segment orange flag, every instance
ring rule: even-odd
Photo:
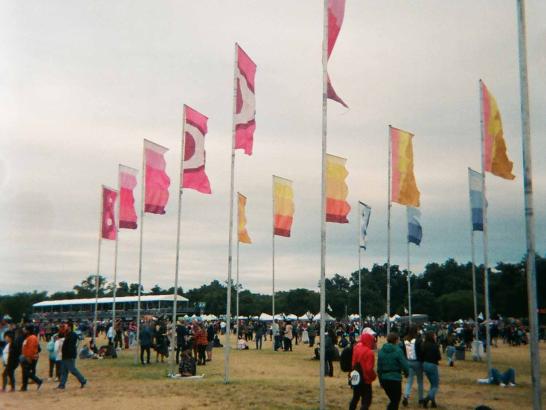
[[[274,235],[288,237],[291,235],[291,227],[293,222],[294,208],[294,200],[293,202],[294,195],[292,185],[292,181],[287,179],[275,176],[273,178],[274,228]]]
[[[247,198],[243,194],[238,193],[238,242],[244,243],[251,244],[252,242],[248,234],[246,227],[246,221],[247,223],[246,217],[245,210]]]
[[[346,200],[348,193],[348,188],[345,180],[348,174],[348,172],[345,166],[347,159],[336,156],[328,154],[327,155],[326,189],[326,222],[344,223],[348,223],[347,216],[351,208]]]
[[[513,162],[508,159],[506,143],[504,139],[502,123],[500,112],[494,97],[489,91],[481,79],[480,81],[482,98],[483,132],[483,152],[486,171],[502,178],[511,180],[516,177],[512,174]]]
[[[391,201],[400,204],[415,207],[420,207],[420,193],[417,186],[414,174],[413,146],[412,144],[413,134],[393,127],[389,126],[391,142]]]

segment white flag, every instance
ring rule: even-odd
[[[360,247],[366,250],[367,240],[367,231],[371,213],[371,207],[370,207],[364,203],[359,201],[360,226],[360,232],[359,237]]]

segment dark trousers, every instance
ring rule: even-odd
[[[146,354],[147,358],[146,363],[150,364],[150,346],[141,346],[140,359],[142,364],[144,364],[144,352],[146,352]]]
[[[256,345],[256,349],[262,349],[262,335],[256,335],[255,341]]]
[[[198,345],[198,364],[205,365],[206,363],[206,349],[207,345],[203,345],[202,344]]]
[[[2,389],[5,390],[9,379],[9,383],[12,390],[15,390],[15,367],[10,366],[6,366],[3,371],[2,376]]]
[[[313,335],[314,336],[309,336],[309,347],[313,347],[314,346],[315,336]]]
[[[183,350],[184,350],[182,345],[177,345],[176,348],[175,352],[175,356],[176,364],[179,364],[180,360],[180,356]]]
[[[330,376],[328,377],[333,377],[334,373],[333,362],[332,358],[333,354],[326,354],[325,357],[325,375]]]
[[[55,370],[55,377],[58,378],[60,377],[60,361],[56,361],[51,359],[49,359],[49,377],[52,378]]]
[[[22,364],[23,368],[23,379],[22,390],[27,390],[28,384],[29,379],[34,381],[37,385],[41,385],[42,381],[39,377],[36,376],[36,370],[37,360],[31,360],[30,362],[26,362]]]
[[[358,386],[353,386],[353,397],[350,403],[349,410],[356,410],[359,401],[360,399],[361,404],[360,406],[361,410],[367,410],[370,408],[372,401],[372,388],[371,384],[360,383]]]
[[[284,337],[284,350],[287,351],[292,351],[292,340],[290,338],[286,337]]]
[[[401,398],[401,381],[383,380],[381,384],[384,390],[390,401],[389,405],[387,406],[387,410],[399,410],[399,405]]]
[[[119,344],[120,349],[123,349],[123,341],[122,343],[123,338],[123,334],[120,332],[121,333],[116,333],[116,335],[114,339],[114,348],[117,348]]]
[[[282,345],[282,340],[280,335],[276,335],[274,338],[274,350],[277,351]]]

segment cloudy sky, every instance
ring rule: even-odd
[[[183,198],[181,284],[184,289],[227,276],[227,248],[234,42],[239,42],[256,62],[257,122],[253,157],[236,154],[236,188],[247,196],[248,229],[254,244],[241,246],[241,283],[254,291],[271,292],[271,174],[294,179],[296,210],[292,239],[277,238],[277,288],[303,287],[316,289],[320,271],[320,185],[322,0],[252,1],[248,0],[154,1],[10,1],[1,2],[0,20],[0,293],[29,290],[67,290],[96,268],[100,184],[117,185],[117,163],[141,168],[143,137],[171,148],[166,157],[171,178],[171,198],[165,216],[145,216],[143,284],[172,287],[175,257],[177,164],[179,160],[182,104],[187,103],[210,117],[206,141],[207,169],[214,193],[210,197],[187,190]],[[372,206],[368,251],[364,255],[365,266],[386,261],[387,124],[414,132],[415,173],[421,193],[424,237],[421,248],[411,248],[415,272],[428,261],[442,261],[451,256],[463,262],[470,259],[467,166],[480,167],[478,78],[482,78],[496,97],[502,113],[506,140],[517,179],[512,182],[488,176],[491,262],[520,260],[525,248],[523,207],[516,9],[514,0],[461,0],[452,2],[387,0],[381,2],[348,0],[344,25],[329,65],[332,82],[351,109],[329,103],[328,152],[348,158],[350,204],[363,200]],[[529,66],[538,252],[545,253],[546,153],[546,1],[527,1]],[[327,275],[352,272],[357,266],[357,217],[353,211],[348,225],[328,224]],[[123,230],[119,238],[119,280],[136,281],[138,269],[138,231]],[[393,263],[405,264],[405,210],[393,204]],[[103,241],[101,273],[112,280],[114,243]]]

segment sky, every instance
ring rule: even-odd
[[[5,1],[0,6],[0,294],[34,290],[67,290],[97,269],[98,218],[101,183],[116,187],[118,163],[141,169],[143,137],[170,148],[166,156],[171,198],[165,215],[145,215],[142,277],[145,288],[174,286],[177,192],[183,103],[190,105],[210,117],[206,139],[207,169],[213,192],[210,196],[185,190],[182,205],[180,284],[184,289],[227,278],[228,230],[234,43],[238,41],[256,63],[256,127],[253,156],[236,153],[235,188],[247,196],[247,227],[254,244],[240,246],[240,281],[244,288],[264,293],[271,293],[271,174],[294,180],[296,213],[291,238],[276,238],[276,289],[304,288],[317,289],[320,273],[321,104],[322,0],[278,0],[274,2],[244,0],[158,1]],[[480,139],[478,81],[481,77],[496,97],[502,114],[505,137],[516,177],[513,182],[487,175],[489,210],[489,248],[491,263],[520,261],[525,251],[516,5],[514,0],[461,0],[454,2],[385,0],[380,2],[347,0],[345,19],[328,67],[333,84],[350,109],[331,101],[328,106],[328,152],[347,158],[349,201],[353,207],[349,224],[327,224],[327,275],[348,274],[358,267],[358,199],[372,206],[367,249],[363,254],[363,266],[387,261],[387,212],[388,124],[414,132],[415,177],[421,193],[423,236],[421,247],[411,246],[411,269],[418,274],[428,262],[455,258],[463,263],[470,259],[470,227],[467,166],[480,170]],[[546,248],[546,161],[546,1],[527,0],[528,53],[537,251],[543,255]],[[118,281],[138,281],[139,231],[120,231]],[[404,207],[392,204],[392,263],[406,267],[406,224]],[[100,273],[112,281],[114,242],[103,240]],[[482,261],[481,234],[476,234],[477,263]],[[135,192],[140,207],[140,184]]]

